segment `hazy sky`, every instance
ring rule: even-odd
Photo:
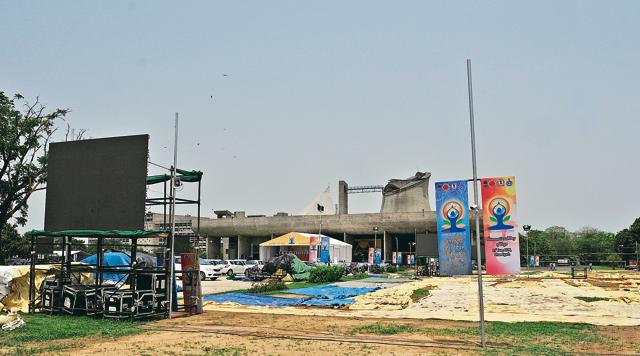
[[[559,224],[574,230],[586,225],[612,231],[627,227],[640,214],[639,159],[640,1],[574,1],[401,1],[268,1],[187,2],[133,1],[88,2],[76,1],[1,1],[0,6],[0,90],[42,100],[50,107],[70,107],[69,123],[95,137],[150,133],[150,160],[168,165],[171,159],[174,111],[180,113],[179,167],[204,171],[203,214],[212,216],[212,209],[246,210],[248,214],[272,214],[278,211],[296,212],[330,183],[337,203],[337,180],[344,179],[352,185],[384,184],[387,179],[410,177],[417,169],[433,172],[433,181],[471,177],[465,58],[473,60],[479,176],[516,175],[520,221],[541,228]],[[351,195],[351,212],[379,211],[380,195]],[[32,197],[28,228],[43,228],[44,193]]]

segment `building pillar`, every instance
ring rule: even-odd
[[[348,184],[344,181],[340,180],[339,182],[339,186],[338,190],[339,194],[339,201],[338,199],[339,207],[339,215],[348,214]]]
[[[391,260],[391,249],[390,239],[388,235],[386,230],[384,231],[383,232],[383,259],[386,260]]]
[[[207,237],[206,240],[206,252],[207,258],[214,259],[218,259],[222,257],[221,254],[221,245],[222,245],[220,237]]]

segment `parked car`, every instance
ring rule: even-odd
[[[208,279],[215,280],[222,275],[221,268],[222,270],[222,265],[213,265],[209,263],[204,259],[200,258],[199,261],[199,270],[200,268],[199,276],[201,281]],[[174,263],[174,267],[175,271],[182,271],[181,260],[181,256],[175,256]],[[180,273],[177,273],[177,278],[181,278]]]
[[[205,259],[205,260],[208,264],[215,265],[219,265],[223,264],[223,260],[219,259]]]
[[[247,267],[242,260],[224,260],[222,265],[221,266],[221,273],[229,275],[229,276],[237,274],[244,274],[245,271]]]
[[[260,269],[262,269],[264,266],[264,262],[259,260],[249,260],[245,262],[245,264],[246,268],[250,268],[256,266]]]
[[[203,259],[199,259],[200,267],[200,274],[201,280],[205,280],[206,277],[211,280],[215,280],[222,275],[221,271],[222,267],[221,265],[212,264]],[[203,274],[204,271],[204,276]]]

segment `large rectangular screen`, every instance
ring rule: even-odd
[[[135,230],[144,228],[144,222],[149,135],[128,136],[85,140],[49,144],[45,217],[45,230],[56,231],[72,229],[121,230]]]

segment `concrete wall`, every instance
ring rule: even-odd
[[[395,191],[387,192],[383,192],[383,199],[381,209],[381,213],[408,212],[432,211],[428,199],[428,186],[429,178],[427,178],[408,184],[406,188],[399,189]],[[386,189],[391,183],[384,188]]]
[[[322,229],[323,233],[339,235],[364,235],[371,234],[373,226],[378,226],[380,231],[385,231],[395,233],[412,233],[416,231],[435,231],[435,213],[428,211],[423,212],[354,214],[342,215],[327,215],[322,217],[323,221]],[[281,235],[293,231],[314,233],[319,230],[320,216],[270,216],[268,217],[242,217],[219,219],[213,219],[201,218],[201,233],[210,236],[262,236]]]

